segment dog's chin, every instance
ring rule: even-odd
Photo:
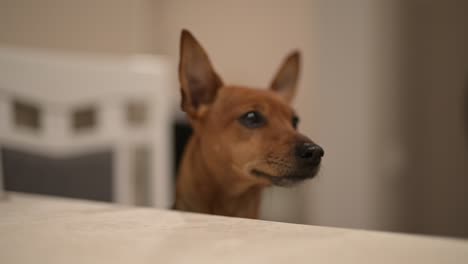
[[[256,177],[266,179],[273,185],[283,187],[292,187],[306,180],[311,179],[317,174],[319,170],[319,166],[318,166],[312,170],[304,171],[299,171],[292,173],[284,175],[280,175],[276,176],[264,172],[260,170],[254,169],[250,172]]]

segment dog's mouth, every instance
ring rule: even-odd
[[[319,167],[316,167],[313,171],[301,172],[297,172],[285,175],[279,176],[274,176],[270,174],[260,170],[256,169],[252,169],[251,172],[255,177],[266,179],[270,181],[273,185],[277,186],[286,187],[290,187],[300,183],[305,180],[313,178],[315,176],[319,169]]]

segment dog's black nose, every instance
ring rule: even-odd
[[[324,154],[324,150],[319,146],[315,144],[308,142],[307,142],[297,146],[296,151],[296,153],[297,157],[301,159],[311,163],[315,165],[319,164]]]

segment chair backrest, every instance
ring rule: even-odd
[[[118,182],[114,188],[117,202],[134,203],[137,191],[128,189],[136,184],[132,182],[132,172],[141,171],[134,166],[150,166],[151,175],[147,182],[151,185],[149,203],[158,206],[164,206],[170,203],[171,191],[171,140],[170,126],[172,119],[172,94],[175,90],[173,64],[166,57],[145,55],[133,56],[114,56],[90,54],[80,54],[52,53],[48,51],[0,47],[0,146],[6,147],[54,158],[62,158],[89,153],[107,147],[116,152],[116,156],[128,156],[122,160],[117,157],[114,163],[125,162],[130,164],[115,164],[116,181]],[[149,151],[151,155],[141,155]],[[141,146],[145,146],[145,150],[141,151]],[[149,161],[141,162],[149,157]]]

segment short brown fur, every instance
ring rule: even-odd
[[[194,131],[185,151],[178,176],[175,209],[203,213],[253,218],[258,218],[261,195],[264,188],[273,184],[288,185],[302,179],[313,177],[318,172],[318,165],[311,166],[296,157],[295,151],[297,144],[312,144],[312,141],[298,132],[291,122],[295,116],[295,112],[289,105],[295,93],[299,71],[300,54],[295,51],[286,59],[273,80],[269,90],[254,89],[243,86],[224,85],[221,79],[215,71],[206,53],[192,34],[185,30],[181,34],[181,55],[179,69],[179,79],[181,84],[182,102],[182,109],[186,112]],[[261,127],[250,128],[238,120],[250,112],[255,112],[266,118],[264,123]]]

